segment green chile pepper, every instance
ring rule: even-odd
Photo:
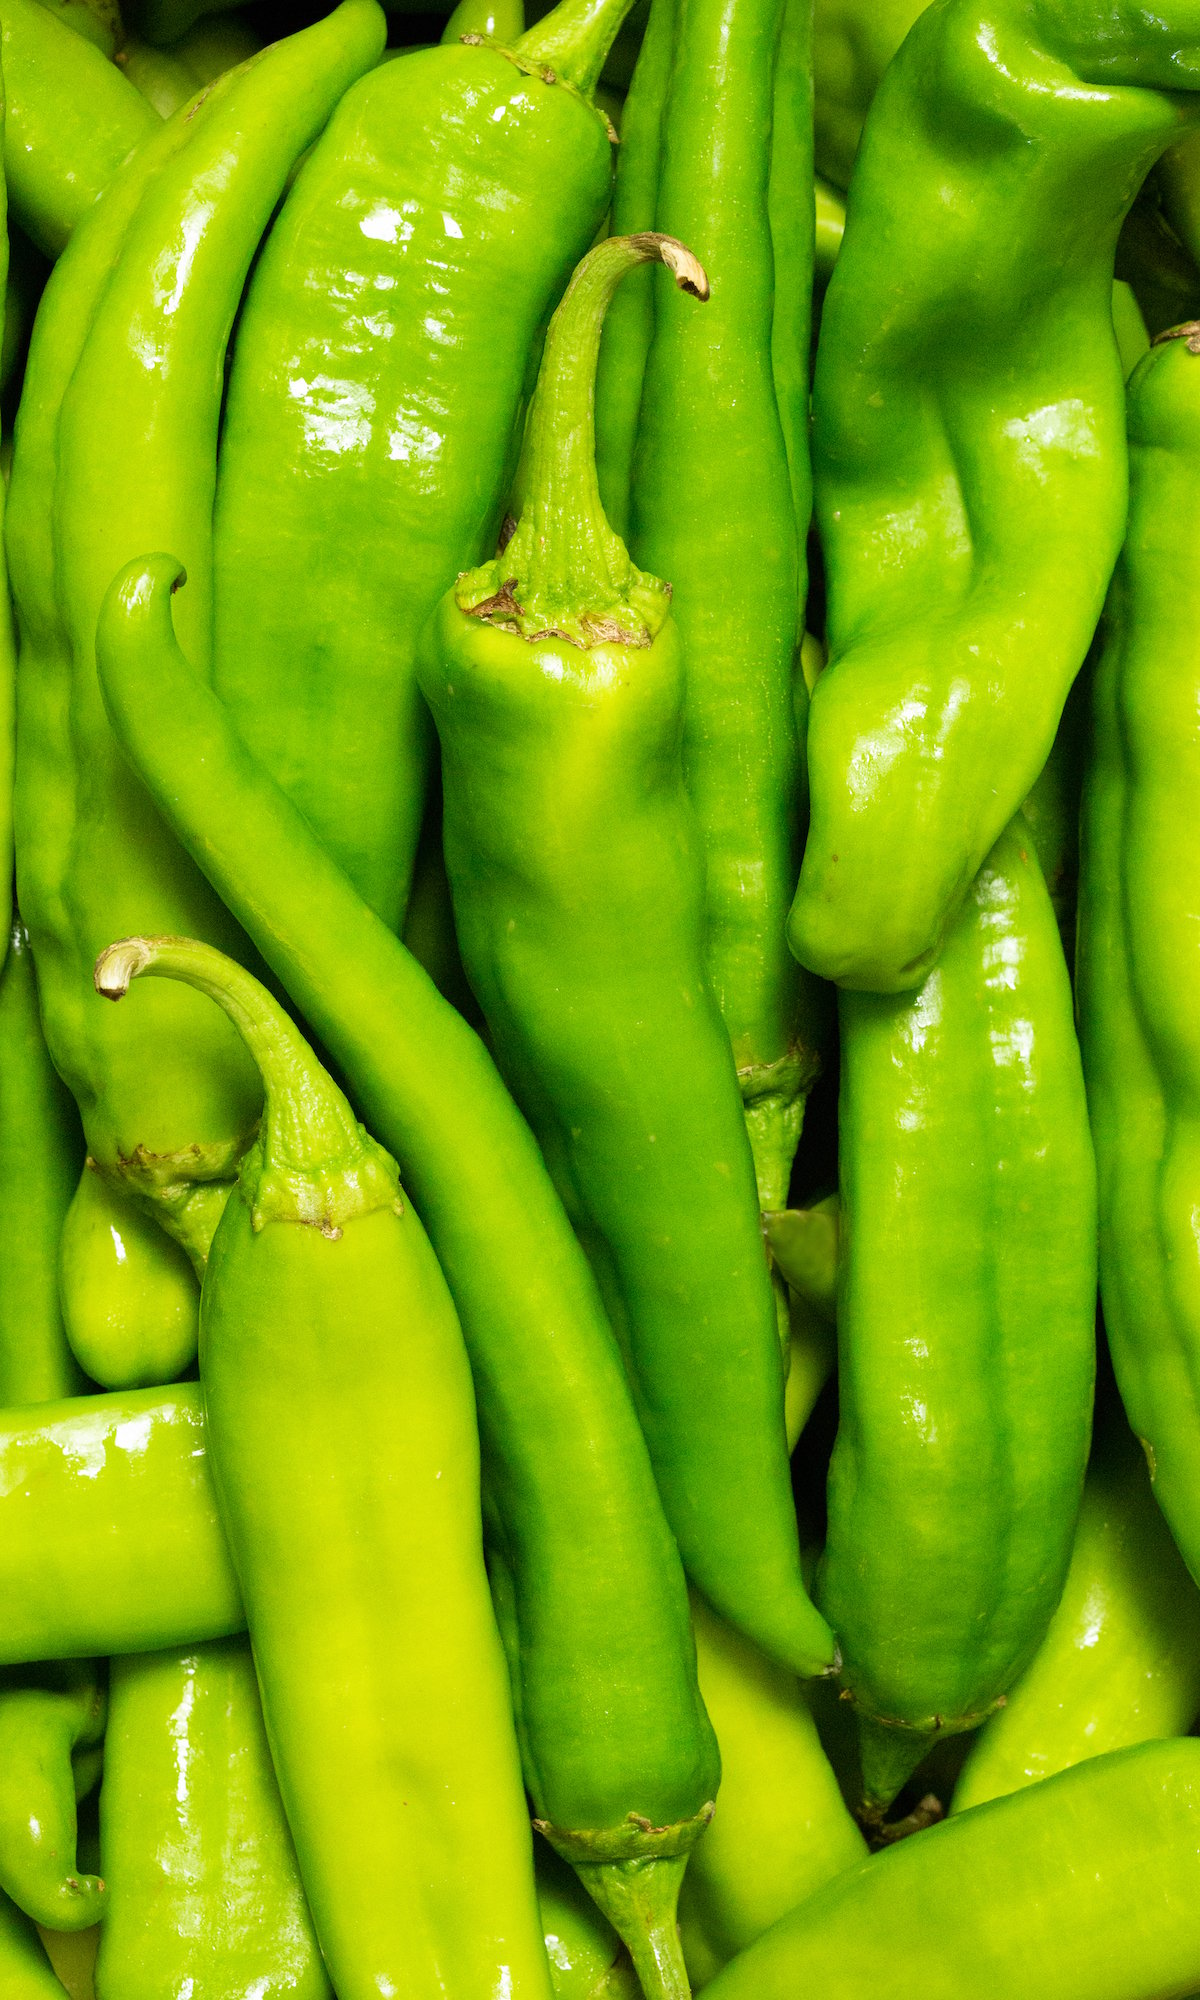
[[[654,272],[649,268],[631,271],[613,299],[603,325],[595,394],[596,463],[602,507],[616,534],[628,540],[633,464],[646,361],[655,315]],[[623,112],[611,216],[611,235],[629,235],[654,229],[659,172],[661,125],[673,58],[676,0],[653,0]]]
[[[816,1073],[824,1009],[813,986],[789,964],[782,929],[802,836],[803,762],[792,704],[808,512],[807,420],[793,409],[785,426],[778,385],[795,381],[807,355],[811,274],[797,287],[794,241],[776,269],[780,184],[771,202],[771,134],[783,0],[680,0],[662,133],[654,226],[698,247],[715,276],[714,296],[705,314],[690,314],[676,295],[659,297],[645,369],[631,511],[631,549],[638,563],[673,582],[673,608],[687,668],[684,773],[704,838],[708,921],[708,974],[734,1048],[763,1206],[783,1206],[807,1091]],[[800,320],[789,330],[775,309],[776,286]],[[805,214],[803,255],[812,257]],[[793,35],[807,32],[798,13]]]
[[[555,2000],[640,2000],[641,1989],[633,1966],[616,1935],[593,1900],[586,1895],[576,1875],[549,1845],[540,1843],[535,1857],[538,1901]]]
[[[1200,1273],[1194,1227],[1197,1083],[1200,1075],[1191,956],[1200,885],[1185,832],[1195,782],[1197,669],[1187,632],[1200,598],[1200,575],[1193,552],[1200,473],[1200,335],[1193,325],[1153,346],[1129,385],[1130,505],[1125,546],[1110,595],[1092,685],[1091,739],[1084,787],[1078,956],[1080,1022],[1100,1189],[1100,1273],[1106,1330],[1125,1410],[1147,1457],[1154,1493],[1193,1577],[1200,1577],[1200,1432],[1195,1388],[1200,1355]]]
[[[126,41],[116,59],[118,67],[138,92],[162,119],[169,118],[195,95],[198,86],[190,70],[168,50],[161,50],[135,38]]]
[[[829,1526],[817,1597],[840,1640],[845,1688],[858,1713],[866,1808],[878,1815],[939,1736],[977,1727],[1018,1677],[1039,1644],[1064,1584],[1087,1457],[1094,1367],[1095,1179],[1069,981],[1051,906],[1028,835],[1018,819],[982,868],[939,963],[916,996],[841,995],[842,1078],[839,1111],[841,1250],[838,1293],[839,1429],[829,1476]]]
[[[54,1972],[35,1927],[6,1896],[0,1893],[0,1980],[6,2000],[64,2000],[67,1991]]]
[[[14,926],[0,981],[0,1212],[4,1217],[4,1249],[0,1272],[0,1405],[53,1401],[79,1392],[84,1385],[67,1343],[57,1286],[59,1240],[82,1156],[82,1140],[74,1104],[50,1063],[40,1025],[36,980],[27,936],[19,920]]]
[[[604,218],[611,191],[611,132],[589,96],[630,0],[567,0],[507,50],[477,40],[418,51],[380,66],[348,92],[304,167],[263,250],[240,322],[223,429],[215,526],[214,683],[250,749],[289,794],[372,907],[397,931],[403,919],[424,805],[431,732],[416,683],[415,651],[428,615],[458,571],[493,548],[506,496],[525,388],[550,308]],[[165,546],[159,529],[141,547]]]
[[[79,1871],[76,1861],[76,1804],[97,1782],[106,1713],[105,1692],[90,1663],[7,1670],[0,1679],[0,1886],[27,1915],[52,1930],[85,1930],[105,1914],[105,1881]]]
[[[470,1374],[448,1288],[388,1155],[367,1136],[282,1009],[246,971],[198,941],[130,939],[110,947],[96,963],[97,991],[119,999],[141,975],[181,980],[218,1004],[240,1032],[264,1082],[263,1122],[214,1237],[203,1286],[200,1360],[215,1487],[245,1603],[273,1757],[321,1947],[341,2000],[376,2000],[385,1993],[551,1995],[533,1884],[531,1845],[503,1651],[493,1618],[481,1543],[478,1445]]]
[[[1026,2000],[1034,1989],[1047,2000],[1138,2000],[1191,1993],[1200,1983],[1200,1938],[1195,1915],[1200,1886],[1200,1743],[1187,1739],[1147,1745],[1097,1758],[1023,1792],[952,1818],[846,1872],[787,1916],[705,1988],[712,2000],[788,2000],[818,1992],[827,2000],[857,2000],[874,1991],[896,2000],[959,2000],[969,1991],[996,2000]]]
[[[144,1651],[238,1632],[245,1621],[206,1465],[206,1436],[199,1386],[183,1383],[175,1388],[91,1397],[0,1412],[0,1606],[0,1665]]]
[[[1153,1499],[1143,1455],[1122,1421],[1100,1445],[1088,1474],[1067,1581],[1043,1642],[1002,1709],[989,1720],[974,1743],[953,1795],[954,1812],[1018,1790],[1093,1756],[1151,1739],[1185,1735],[1200,1712],[1200,1600]]]
[[[1110,310],[1116,240],[1136,188],[1167,144],[1200,115],[1195,83],[1200,17],[1191,6],[1099,12],[1077,0],[999,0],[982,16],[978,0],[952,0],[923,14],[887,71],[871,108],[851,187],[846,238],[824,304],[813,400],[817,512],[826,566],[830,663],[813,690],[808,742],[812,819],[788,934],[801,963],[848,986],[883,992],[917,987],[935,958],[975,873],[1045,765],[1067,692],[1089,645],[1121,539],[1126,501],[1124,396]],[[913,229],[921,212],[937,225]]]
[[[236,943],[236,929],[160,821],[112,739],[95,677],[95,622],[114,569],[164,532],[188,552],[195,581],[181,614],[187,642],[201,660],[208,653],[213,488],[224,351],[248,267],[293,161],[321,128],[344,88],[380,53],[385,21],[372,0],[346,0],[328,19],[280,43],[211,86],[197,108],[177,119],[188,135],[177,145],[169,125],[151,171],[144,149],[131,164],[143,190],[105,284],[86,245],[55,300],[55,322],[45,339],[29,422],[36,435],[54,420],[55,390],[63,386],[52,450],[56,460],[49,550],[43,537],[40,451],[21,473],[23,436],[18,437],[12,504],[12,562],[19,617],[31,644],[29,730],[21,706],[17,807],[20,890],[39,968],[43,1018],[52,1057],[80,1104],[91,1159],[140,1198],[200,1266],[236,1162],[258,1115],[258,1084],[234,1034],[194,995],[154,997],[134,1038],[123,1015],[95,1007],[90,968],[101,946],[141,922]],[[111,232],[101,204],[96,220],[106,242]],[[43,598],[50,598],[47,633],[39,629]]]
[[[844,1803],[801,1686],[696,1600],[693,1604],[701,1690],[722,1751],[722,1782],[719,1810],[691,1859],[680,1897],[680,1925],[689,1974],[695,1986],[706,1985],[725,1964],[828,1879],[864,1858],[867,1845]]]
[[[198,87],[213,81],[226,71],[249,59],[261,46],[261,40],[243,20],[234,15],[211,15],[200,19],[172,47],[173,56],[185,64],[193,76]]]
[[[4,166],[12,214],[42,251],[55,258],[127,157],[160,122],[156,113],[99,49],[34,0],[6,0],[0,23],[0,43],[6,100]]]
[[[817,172],[839,189],[848,188],[865,118],[883,72],[929,0],[815,0],[814,20],[815,150]]]
[[[497,559],[461,577],[434,615],[420,665],[421,686],[441,736],[446,860],[463,960],[493,1037],[499,1064],[527,1115],[596,1264],[627,1359],[660,1491],[688,1573],[717,1609],[802,1674],[829,1670],[834,1642],[804,1592],[784,1436],[783,1380],[769,1270],[763,1252],[754,1172],[727,1035],[705,979],[703,859],[680,760],[683,676],[667,586],[635,569],[600,510],[591,419],[596,356],[606,301],[629,268],[662,260],[682,290],[705,299],[708,280],[690,253],[670,237],[610,237],[581,263],[552,322],[526,435],[523,514]]]
[[[490,1556],[513,1580],[510,1658],[530,1790],[558,1840],[578,1848],[592,1888],[618,1894],[626,1874],[657,1854],[671,1860],[705,1820],[718,1778],[715,1743],[698,1694],[686,1590],[616,1350],[590,1271],[534,1143],[479,1040],[347,881],[293,806],[247,753],[216,699],[185,662],[171,628],[170,591],[179,567],[163,556],[135,564],[114,582],[98,628],[98,656],[112,724],[141,778],[349,1082],[359,1106],[400,1158],[459,1309],[473,1369],[489,1496]]]
[[[122,1190],[88,1163],[80,1176],[63,1221],[58,1251],[58,1284],[71,1352],[91,1380],[109,1389],[150,1386],[178,1379],[194,1362],[198,1346],[199,1290],[194,1270],[185,1253]]]
[[[243,1638],[210,1642],[182,1654],[150,1653],[113,1661],[100,1809],[101,1852],[108,1897],[95,1972],[96,2000],[292,2000],[331,2000],[331,1988],[317,1946],[271,1761],[250,1650]]]

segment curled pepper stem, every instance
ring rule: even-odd
[[[499,558],[460,579],[457,595],[462,609],[520,632],[528,640],[550,633],[582,646],[610,641],[646,645],[667,613],[669,587],[637,570],[603,510],[595,462],[595,381],[602,328],[607,308],[624,275],[644,263],[662,262],[680,288],[702,302],[710,296],[707,276],[695,256],[677,239],[650,231],[603,241],[578,266],[550,325],[528,424],[523,465],[524,504],[514,534]]]
[[[155,976],[178,981],[211,998],[227,1014],[259,1068],[265,1090],[261,1133],[242,1168],[242,1185],[258,1228],[271,1219],[309,1223],[336,1237],[347,1219],[383,1206],[397,1206],[397,1176],[394,1164],[356,1122],[352,1109],[280,1005],[249,972],[216,949],[195,939],[164,936],[124,938],[103,950],[95,963],[94,981],[98,994],[115,1001],[125,996],[136,977]]]

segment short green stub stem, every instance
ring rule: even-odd
[[[525,500],[517,527],[499,558],[459,578],[455,595],[461,611],[532,642],[552,637],[584,649],[607,643],[646,647],[660,628],[669,610],[670,586],[638,570],[604,514],[596,472],[594,411],[596,370],[605,311],[623,277],[639,265],[659,260],[671,271],[679,288],[704,301],[708,296],[708,279],[694,256],[674,238],[647,232],[605,240],[579,264],[550,325],[526,434],[522,488]]]
[[[283,1009],[246,970],[212,947],[193,939],[135,937],[110,945],[97,959],[94,976],[97,992],[113,1001],[123,998],[135,978],[148,975],[178,980],[216,1001],[236,1027],[261,1073],[265,1096],[261,1132],[243,1162],[238,1185],[251,1210],[255,1230],[273,1222],[301,1223],[336,1238],[347,1221],[379,1209],[400,1207],[398,1173],[394,1162],[358,1124],[347,1100],[330,1079]]]
[[[628,1949],[645,2000],[690,2000],[691,1991],[682,1952],[677,1921],[678,1897],[688,1857],[683,1854],[660,1858],[577,1865],[578,1877]]]
[[[863,1783],[863,1802],[859,1816],[865,1825],[876,1825],[938,1739],[938,1733],[890,1725],[860,1711],[858,1724]]]

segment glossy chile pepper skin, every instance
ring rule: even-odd
[[[581,264],[551,325],[527,433],[521,522],[495,561],[462,577],[437,610],[421,660],[421,684],[441,737],[446,859],[463,962],[488,1022],[501,1068],[529,1119],[596,1264],[623,1347],[663,1501],[690,1577],[718,1609],[800,1673],[828,1671],[834,1642],[804,1593],[784,1431],[783,1371],[751,1157],[726,1033],[705,978],[703,858],[680,759],[683,671],[666,585],[637,571],[602,513],[595,473],[592,408],[596,356],[605,304],[627,269],[662,258],[684,290],[705,299],[706,275],[676,241],[651,234],[610,238]]]
[[[57,1286],[71,1352],[91,1381],[110,1389],[150,1386],[179,1379],[195,1361],[198,1341],[199,1288],[193,1267],[186,1254],[123,1189],[88,1163],[74,1188],[62,1223],[57,1262]]]
[[[192,1382],[165,1389],[86,1397],[0,1412],[0,1575],[5,1611],[0,1630],[0,1665],[150,1651],[239,1632],[246,1622],[218,1514],[206,1457],[206,1435],[199,1386]]]
[[[7,1897],[0,1893],[0,1980],[7,2000],[69,2000],[66,1989],[55,1974],[34,1925]]]
[[[0,981],[0,1212],[4,1217],[4,1250],[0,1270],[0,1405],[55,1401],[82,1391],[84,1383],[66,1340],[57,1288],[58,1242],[81,1166],[83,1146],[76,1107],[50,1062],[40,1024],[35,973],[27,934],[19,921],[14,925]]]
[[[471,38],[386,62],[348,92],[296,182],[256,269],[239,329],[222,440],[216,520],[216,617],[213,682],[252,751],[293,799],[374,910],[399,930],[407,900],[425,796],[431,732],[416,684],[415,651],[428,615],[457,573],[492,550],[513,470],[513,446],[546,321],[569,274],[601,225],[611,194],[611,130],[589,95],[629,0],[567,0],[508,50]],[[142,547],[179,547],[154,535]]]
[[[791,330],[801,357],[807,352],[808,280],[797,299],[794,268],[776,269],[771,207],[771,133],[784,0],[679,0],[661,138],[654,226],[694,246],[713,276],[713,298],[702,315],[674,295],[658,295],[644,378],[630,517],[630,549],[636,561],[674,585],[673,609],[686,666],[684,773],[704,843],[708,931],[707,971],[730,1037],[743,1093],[763,1206],[782,1207],[807,1092],[816,1071],[824,1010],[812,984],[789,965],[783,927],[799,854],[803,809],[803,759],[794,716],[793,689],[808,512],[807,421],[800,428],[791,465],[779,391],[786,336],[775,301],[802,309],[804,323]]]
[[[535,1856],[538,1902],[555,2000],[641,2000],[641,1989],[630,1960],[616,1935],[568,1865],[546,1843],[539,1843]]]
[[[860,2000],[865,1992],[885,1992],[891,2000],[961,2000],[965,1992],[987,1993],[989,2000],[1026,2000],[1032,1988],[1057,2000],[1146,2000],[1146,1995],[1185,1995],[1200,1987],[1200,1945],[1194,1916],[1200,1873],[1200,1742],[1185,1739],[1149,1744],[1098,1758],[1014,1796],[945,1821],[846,1872],[787,1916],[704,1989],[715,2000],[794,2000],[797,1994],[820,1993],[830,2000]]]
[[[1152,1496],[1144,1456],[1122,1420],[1100,1444],[1090,1467],[1064,1591],[1042,1644],[1004,1705],[980,1731],[954,1790],[955,1813],[1027,1786],[1091,1757],[1148,1740],[1187,1734],[1200,1711],[1200,1593],[1191,1581]]]
[[[13,216],[46,256],[56,257],[128,156],[159,123],[158,115],[102,52],[35,0],[6,0],[0,34],[6,96],[4,164]]]
[[[1095,1359],[1095,1176],[1067,968],[1033,846],[1019,819],[988,857],[936,969],[915,997],[842,994],[839,1153],[842,1245],[838,1289],[839,1429],[829,1476],[829,1528],[817,1596],[842,1646],[844,1686],[859,1716],[866,1811],[878,1815],[940,1734],[977,1727],[1019,1676],[1043,1636],[1066,1575],[1088,1450]]]
[[[188,2000],[332,2000],[308,1910],[267,1743],[253,1661],[244,1637],[195,1646],[184,1653],[151,1653],[112,1661],[100,1832],[108,1899],[95,1975],[96,2000],[162,2000],[162,1996],[188,1994]]]
[[[198,108],[167,125],[153,167],[140,152],[130,168],[143,187],[110,272],[98,268],[94,231],[107,243],[114,231],[102,202],[41,334],[22,476],[14,475],[10,554],[29,671],[21,675],[17,793],[19,887],[39,969],[43,1018],[52,1057],[80,1104],[90,1155],[101,1169],[127,1184],[200,1265],[231,1174],[257,1116],[257,1082],[235,1036],[194,994],[155,994],[133,1039],[124,1014],[95,1007],[90,970],[98,949],[139,922],[204,933],[236,946],[236,929],[164,826],[112,740],[96,678],[94,623],[113,570],[167,530],[191,563],[195,592],[180,617],[187,642],[200,663],[210,651],[212,510],[223,356],[248,266],[296,156],[320,130],[342,91],[380,52],[385,24],[373,0],[346,0],[328,19],[276,45],[212,85]],[[52,519],[44,522],[46,459],[54,461]],[[127,200],[118,182],[112,206],[118,220]]]
[[[533,1139],[478,1038],[348,882],[292,805],[244,749],[219,703],[182,658],[170,621],[170,594],[179,566],[160,556],[134,564],[113,584],[97,634],[102,677],[115,729],[145,783],[339,1067],[363,1111],[400,1159],[460,1312],[475,1382],[489,1509],[490,1557],[512,1586],[504,1624],[529,1789],[554,1825],[596,1856],[638,1844],[648,1822],[662,1848],[688,1841],[707,1817],[719,1775],[715,1744],[698,1692],[686,1589],[618,1355],[592,1276]]]
[[[1126,542],[1110,595],[1092,687],[1090,736],[1082,819],[1078,981],[1081,1035],[1099,1177],[1101,1292],[1110,1351],[1129,1421],[1146,1454],[1155,1495],[1193,1577],[1200,1578],[1200,1266],[1192,1221],[1199,1171],[1196,1138],[1200,1083],[1192,945],[1200,881],[1184,831],[1195,782],[1197,667],[1186,633],[1200,605],[1200,573],[1194,546],[1200,496],[1200,336],[1187,327],[1153,347],[1129,383],[1131,490]]]
[[[1100,14],[1078,0],[1056,0],[1035,10],[1008,0],[980,15],[979,0],[955,0],[924,13],[888,70],[871,107],[854,174],[845,241],[824,304],[813,400],[817,519],[826,564],[830,664],[815,686],[808,729],[811,823],[788,935],[802,964],[849,987],[884,992],[916,988],[935,959],[976,872],[1045,764],[1066,695],[1090,643],[1122,535],[1126,503],[1124,394],[1110,311],[1115,242],[1134,193],[1160,152],[1200,114],[1194,90],[1200,53],[1200,10],[1186,0],[1161,17],[1139,9]],[[910,218],[923,207],[939,225],[914,231]]]
[[[391,1159],[365,1133],[282,1009],[246,971],[195,940],[130,940],[110,947],[96,964],[97,990],[118,999],[139,975],[182,979],[226,1010],[261,1070],[264,1120],[214,1238],[202,1295],[200,1363],[214,1481],[247,1614],[273,1757],[321,1947],[340,2000],[374,2000],[387,1993],[550,2000],[549,1972],[536,1910],[531,1845],[505,1658],[491,1609],[479,1511],[479,1451],[470,1371],[450,1293]]]
[[[106,1715],[105,1689],[90,1661],[8,1669],[0,1677],[0,1886],[29,1917],[51,1929],[74,1932],[92,1926],[106,1915],[105,1881],[80,1871],[76,1859],[76,1803],[93,1789],[99,1775]]]

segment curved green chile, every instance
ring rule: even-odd
[[[1044,2000],[1139,2000],[1190,1993],[1200,1985],[1200,1939],[1194,1914],[1200,1887],[1200,1743],[1188,1739],[1146,1745],[1094,1759],[1029,1790],[950,1819],[847,1872],[782,1920],[706,1989],[712,2000],[794,2000],[797,1994],[820,1993],[827,2000],[856,2000],[875,1990],[894,2000],[959,2000],[969,1990],[996,2000],[1027,2000],[1033,1980]]]
[[[1151,349],[1130,383],[1131,490],[1127,540],[1112,586],[1092,688],[1092,728],[1083,809],[1078,974],[1081,1034],[1099,1176],[1101,1291],[1110,1350],[1129,1421],[1148,1458],[1154,1492],[1193,1577],[1200,1577],[1200,1270],[1195,1233],[1200,1084],[1192,947],[1200,880],[1186,833],[1196,774],[1197,664],[1188,640],[1189,621],[1200,608],[1200,573],[1195,550],[1200,442],[1200,335],[1186,329]]]
[[[534,1896],[531,1844],[504,1654],[494,1622],[482,1549],[479,1450],[470,1372],[449,1290],[390,1158],[367,1135],[281,1008],[247,972],[198,941],[130,939],[109,948],[96,963],[97,991],[118,1000],[140,976],[183,981],[224,1009],[260,1070],[264,1091],[263,1123],[215,1234],[204,1278],[200,1360],[214,1482],[245,1604],[273,1757],[321,1948],[341,2000],[378,2000],[379,1994],[511,1994],[514,2000],[550,2000],[549,1976]]]
[[[0,1665],[151,1650],[240,1631],[245,1622],[206,1464],[204,1416],[197,1384],[82,1399],[0,1412]]]
[[[215,527],[216,597],[213,681],[248,746],[298,806],[370,905],[397,931],[403,919],[423,810],[431,733],[415,680],[415,651],[428,614],[459,571],[492,551],[510,481],[523,406],[549,310],[607,211],[612,178],[608,126],[587,97],[629,0],[567,0],[510,50],[478,43],[423,49],[382,65],[347,93],[293,187],[256,268],[240,323],[222,435]],[[180,547],[156,529],[142,548]]]
[[[58,1286],[70,1349],[86,1375],[106,1389],[145,1387],[176,1380],[195,1362],[198,1342],[199,1286],[187,1255],[117,1186],[88,1163],[83,1170],[64,1218],[58,1252]]]
[[[80,1105],[90,1157],[142,1199],[200,1266],[237,1157],[252,1131],[258,1105],[257,1080],[227,1026],[190,993],[176,1002],[156,994],[136,1036],[116,1010],[96,1009],[90,974],[97,951],[140,924],[237,943],[235,927],[165,828],[113,742],[95,677],[95,621],[113,571],[165,530],[188,555],[195,583],[180,617],[194,657],[206,659],[209,639],[212,508],[224,351],[248,266],[295,157],[320,129],[344,87],[378,56],[385,23],[373,0],[347,0],[327,20],[270,48],[208,89],[204,119],[184,115],[191,136],[146,189],[100,297],[63,399],[58,424],[53,529],[58,608],[69,657],[59,728],[32,763],[22,748],[17,822],[38,851],[35,906],[25,911],[38,960],[44,1023],[52,1056]]]
[[[1066,1574],[1088,1449],[1094,1368],[1095,1178],[1069,980],[1049,899],[1027,831],[1018,818],[981,870],[939,963],[915,997],[842,994],[839,1147],[841,1242],[838,1291],[839,1429],[829,1476],[829,1530],[817,1594],[842,1646],[844,1685],[858,1712],[867,1807],[884,1808],[939,1735],[977,1727],[1026,1666],[1046,1630]]]
[[[603,326],[595,392],[596,463],[602,507],[616,534],[628,540],[633,465],[645,367],[655,316],[655,274],[648,268],[630,272],[611,303]],[[627,235],[655,228],[662,120],[673,58],[677,0],[653,0],[622,114],[610,227],[612,235]]]
[[[521,1715],[528,1787],[562,1838],[574,1832],[584,1853],[639,1859],[647,1819],[665,1845],[717,1781],[715,1745],[697,1690],[686,1588],[617,1353],[591,1274],[537,1150],[481,1042],[347,881],[291,804],[247,753],[217,701],[183,660],[171,628],[170,591],[178,567],[164,556],[134,565],[114,583],[97,633],[103,685],[120,741],[180,837],[203,866],[353,1089],[357,1103],[399,1158],[457,1302],[474,1374],[488,1494],[514,1593],[510,1663]]]
[[[812,507],[811,468],[809,446],[811,354],[815,252],[815,208],[804,197],[813,179],[813,14],[811,0],[784,0],[775,64],[768,191],[768,214],[774,269],[771,357],[776,402],[785,445],[797,542],[797,630],[803,633],[807,593],[807,539]]]
[[[662,127],[655,227],[698,247],[715,279],[706,313],[693,314],[675,294],[659,297],[645,369],[631,511],[631,547],[636,561],[674,585],[673,609],[687,666],[684,772],[704,841],[708,917],[707,972],[733,1044],[764,1207],[783,1206],[807,1090],[817,1069],[817,995],[789,961],[782,930],[800,848],[803,773],[792,702],[803,526],[794,513],[793,478],[776,390],[785,332],[774,311],[775,265],[770,216],[770,138],[783,0],[679,0],[672,67]],[[807,295],[794,336],[807,352]],[[784,289],[798,311],[793,273]]]
[[[4,169],[12,215],[42,251],[55,258],[129,155],[159,123],[158,115],[100,50],[34,0],[6,0],[0,23],[0,45],[5,91]]]
[[[1000,0],[981,17],[979,0],[951,0],[923,15],[888,70],[873,103],[854,175],[846,237],[824,304],[813,401],[817,515],[826,566],[830,663],[813,691],[808,737],[811,823],[788,934],[801,963],[848,986],[886,992],[917,987],[935,958],[978,868],[1045,764],[1069,687],[1087,651],[1120,544],[1126,505],[1124,395],[1110,312],[1114,249],[1132,195],[1161,151],[1199,115],[1200,11],[1188,0],[1159,17],[1140,9],[1100,12],[1078,0]],[[881,303],[880,272],[892,273],[888,304]]]
[[[161,118],[169,118],[193,97],[198,86],[191,72],[171,51],[158,49],[135,38],[127,40],[116,59],[118,67],[132,85]]]
[[[491,1030],[499,1065],[527,1116],[597,1268],[627,1360],[660,1491],[688,1573],[716,1608],[800,1673],[828,1670],[834,1643],[804,1592],[786,1452],[778,1333],[751,1158],[726,1034],[704,975],[704,862],[680,761],[683,671],[665,586],[635,569],[602,513],[595,470],[591,403],[604,307],[626,270],[661,257],[682,288],[704,299],[708,282],[692,256],[670,237],[610,237],[582,262],[552,323],[527,431],[522,518],[498,559],[461,577],[432,620],[419,672],[442,744],[445,852],[464,964]]]
[[[78,1393],[84,1385],[67,1343],[57,1285],[59,1241],[84,1152],[77,1111],[49,1059],[39,1019],[37,986],[27,934],[19,921],[14,925],[0,980],[0,1212],[4,1219],[4,1246],[0,1269],[0,1406],[51,1401]]]
[[[1086,1759],[1139,1742],[1187,1734],[1200,1711],[1200,1594],[1190,1579],[1152,1496],[1143,1454],[1123,1425],[1101,1444],[1088,1474],[1066,1584],[1044,1640],[1022,1677],[976,1739],[955,1789],[952,1807],[956,1812],[1037,1782]]]
[[[7,1897],[0,1893],[0,1980],[6,2000],[67,2000],[67,1991],[54,1972],[34,1925]]]
[[[309,1916],[268,1746],[250,1646],[239,1638],[211,1642],[182,1653],[152,1653],[112,1660],[100,1815],[101,1853],[108,1899],[94,1976],[97,2000],[157,2000],[186,1994],[189,2000],[330,2000],[331,1990]]]
[[[722,1759],[722,1783],[718,1811],[691,1858],[680,1896],[680,1927],[689,1974],[695,1986],[706,1985],[726,1963],[827,1880],[865,1857],[867,1844],[844,1803],[800,1684],[717,1618],[702,1602],[693,1602],[701,1692],[716,1731]]]
[[[813,45],[815,154],[817,171],[837,189],[847,189],[867,112],[884,71],[929,0],[815,0]]]
[[[0,1679],[0,1887],[33,1920],[54,1930],[84,1930],[105,1916],[105,1881],[78,1871],[76,1860],[76,1803],[95,1783],[105,1725],[106,1697],[91,1663],[8,1670]]]

